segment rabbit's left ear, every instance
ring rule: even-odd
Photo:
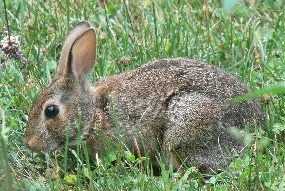
[[[66,67],[68,60],[68,58],[70,54],[71,48],[77,38],[82,35],[85,30],[91,28],[91,24],[90,23],[86,21],[82,21],[73,27],[68,33],[68,34],[65,39],[62,50],[61,54],[57,68],[57,71],[54,77],[54,79],[56,79],[62,76],[65,72]]]
[[[94,66],[96,57],[96,36],[95,31],[93,28],[89,28],[84,31],[75,41],[71,48],[70,54],[68,59],[67,66],[66,75],[74,74],[72,75],[81,79],[85,79],[90,72]]]

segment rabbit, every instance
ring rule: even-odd
[[[114,142],[114,147],[119,141],[123,141],[124,145],[137,155],[147,155],[153,167],[158,167],[159,157],[167,167],[171,165],[176,169],[182,169],[186,167],[195,166],[203,173],[215,173],[229,165],[229,159],[232,154],[238,154],[245,146],[245,142],[232,134],[230,130],[234,128],[239,131],[245,131],[245,126],[249,124],[251,132],[257,124],[261,128],[264,124],[264,116],[260,104],[256,99],[232,104],[226,104],[228,100],[250,91],[249,87],[235,77],[212,65],[196,60],[184,58],[173,58],[163,59],[147,63],[136,69],[105,78],[94,84],[88,83],[87,77],[95,65],[96,53],[96,34],[94,29],[88,21],[82,21],[69,32],[64,42],[56,73],[51,83],[36,99],[31,109],[23,141],[27,148],[33,151],[53,151],[64,145],[68,128],[70,129],[69,144],[74,145],[78,137],[78,123],[80,123],[80,137],[85,141],[92,159],[97,154],[103,157],[109,143]]]

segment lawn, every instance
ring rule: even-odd
[[[6,7],[4,1],[0,2],[0,40],[7,41],[9,35],[15,45],[15,54],[10,54],[2,48],[0,67],[0,176],[0,190],[152,190],[285,190],[285,140],[285,100],[283,95],[285,91],[285,24],[285,2],[281,0],[269,0],[257,1],[251,0],[222,2],[214,0],[205,1],[193,0],[137,1],[127,0],[119,1],[115,0],[107,1],[104,7],[103,1],[60,1],[6,0]],[[171,168],[167,170],[161,162],[161,172],[158,176],[154,174],[147,157],[137,158],[125,147],[109,151],[105,157],[90,162],[84,141],[74,149],[70,149],[66,146],[61,150],[50,153],[33,153],[26,148],[22,142],[29,111],[37,95],[49,84],[56,69],[64,38],[69,30],[77,23],[87,19],[94,27],[98,37],[97,56],[97,65],[90,76],[90,81],[95,82],[107,76],[136,68],[147,62],[162,58],[179,57],[191,58],[210,63],[227,71],[249,85],[254,92],[250,95],[260,100],[266,119],[266,130],[256,128],[255,132],[242,135],[248,145],[240,158],[234,158],[230,165],[219,174],[213,175],[201,175],[195,167],[190,167],[183,173],[174,172]]]

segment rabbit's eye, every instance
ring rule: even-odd
[[[46,106],[45,113],[46,117],[51,118],[55,117],[59,112],[59,109],[57,105],[51,105],[47,107]]]

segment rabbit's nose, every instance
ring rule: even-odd
[[[36,139],[35,138],[34,136],[29,136],[25,135],[23,139],[23,142],[28,149],[32,149],[35,144]]]
[[[28,139],[27,135],[24,135],[23,140],[24,145],[27,147],[29,147],[28,140]]]
[[[33,151],[38,152],[43,151],[46,146],[46,145],[38,136],[34,135],[31,136],[25,135],[24,139],[23,137],[23,142],[28,149]]]

